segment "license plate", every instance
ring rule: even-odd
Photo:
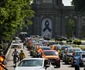
[[[51,61],[51,63],[54,63],[54,61]]]

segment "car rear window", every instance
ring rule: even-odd
[[[75,52],[75,56],[80,56],[82,52]]]
[[[51,50],[51,48],[42,48],[42,50]]]
[[[81,49],[69,49],[68,52],[71,53],[77,51],[81,51]]]
[[[65,50],[67,48],[72,48],[72,46],[64,46],[63,45],[62,50]]]
[[[44,51],[44,54],[47,55],[58,55],[58,53],[54,51]]]

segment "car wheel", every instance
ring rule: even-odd
[[[69,64],[66,60],[65,64]]]
[[[59,64],[54,67],[56,68],[60,68],[60,64]]]
[[[71,67],[74,67],[73,63],[72,65],[71,63]]]
[[[60,68],[60,64],[59,63],[58,68]]]

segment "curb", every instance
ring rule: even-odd
[[[10,51],[11,51],[11,44],[5,56],[7,60],[7,58],[8,56]]]

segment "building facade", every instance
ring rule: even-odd
[[[85,22],[85,16],[82,14],[80,14],[76,13],[73,7],[74,6],[64,6],[62,2],[62,0],[34,0],[32,4],[32,9],[34,10],[35,14],[33,19],[32,20],[33,24],[30,28],[30,34],[39,35],[49,37],[55,37],[56,35],[59,36],[65,36],[66,38],[67,34],[67,31],[70,31],[67,25],[67,28],[66,25],[68,23],[69,19],[72,19],[75,23],[74,29],[72,35],[73,36],[77,37],[81,37],[83,36],[82,33],[83,33],[82,28],[84,31],[85,26],[84,28],[85,24],[84,26]]]

